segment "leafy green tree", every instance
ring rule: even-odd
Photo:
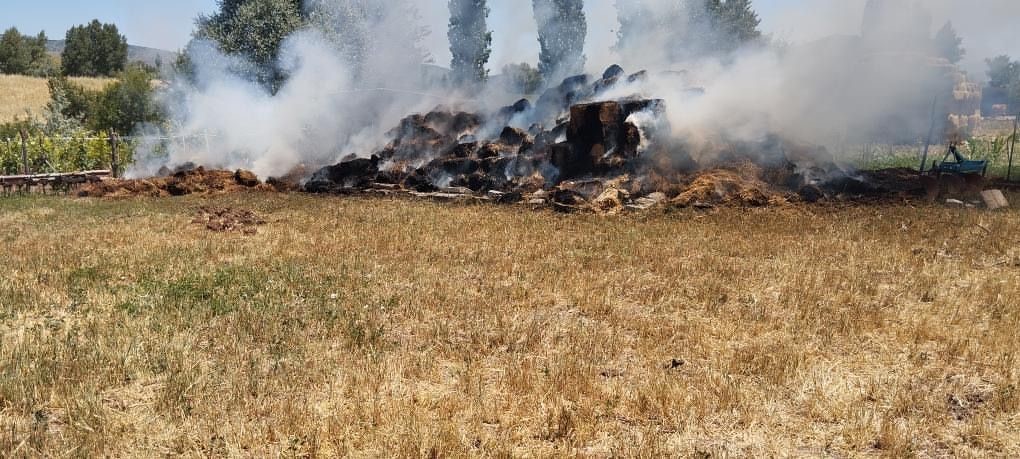
[[[49,57],[46,50],[47,37],[43,31],[35,38],[22,35],[17,28],[12,27],[0,35],[0,73],[10,74],[43,75],[51,69]]]
[[[957,33],[951,22],[947,22],[936,34],[934,40],[935,51],[937,56],[942,57],[954,64],[959,63],[965,55],[967,51],[962,47],[963,40]]]
[[[758,28],[761,21],[751,5],[751,0],[707,0],[705,6],[711,32],[711,42],[710,51],[725,53],[731,52],[743,45],[759,39],[762,35]]]
[[[144,65],[132,64],[118,76],[117,80],[101,90],[93,91],[70,81],[65,77],[49,79],[50,101],[46,108],[45,126],[47,132],[66,132],[74,128],[83,127],[96,131],[112,131],[124,134],[130,134],[138,124],[161,122],[164,117],[161,109],[155,98],[155,90],[151,82],[157,75],[152,69]]]
[[[586,17],[583,8],[583,0],[533,0],[533,8],[538,28],[540,52],[538,69],[548,82],[563,76],[577,74],[583,72],[586,59],[583,53],[587,29]]]
[[[454,80],[459,83],[484,81],[488,75],[488,71],[485,67],[491,55],[492,34],[487,25],[487,18],[490,11],[485,0],[449,0],[450,18],[448,35],[452,57],[451,67]]]
[[[0,73],[11,74],[26,74],[31,64],[31,55],[23,35],[15,28],[10,28],[0,36]]]
[[[64,118],[74,121],[79,124],[84,124],[90,117],[98,99],[98,91],[91,91],[78,84],[71,82],[65,77],[59,77],[48,80],[50,100],[46,108],[47,113],[53,114],[46,117],[50,119],[56,119],[57,112]]]
[[[221,51],[227,54],[242,56],[253,64],[251,72],[259,81],[273,89],[277,89],[285,77],[275,66],[284,39],[302,26],[303,20],[300,0],[220,0],[218,12],[211,16],[203,16],[198,19],[198,28],[195,34],[196,38],[210,40],[217,43]]]
[[[1014,62],[1008,55],[1001,55],[994,58],[985,60],[989,68],[987,74],[989,78],[989,86],[999,89],[1007,89],[1012,83],[1020,78],[1020,63]]]
[[[683,0],[653,3],[648,0],[616,0],[620,23],[617,48],[634,52],[651,43],[663,46],[667,58],[677,61],[706,56],[724,56],[747,44],[759,40],[761,36],[759,28],[760,21],[749,0]]]
[[[62,66],[63,74],[69,76],[112,76],[126,68],[128,47],[126,38],[120,34],[116,24],[103,24],[94,19],[90,24],[72,27],[66,34],[65,48],[62,54]]]
[[[164,118],[159,106],[155,100],[152,82],[154,75],[151,70],[141,66],[131,66],[119,76],[118,80],[105,88],[97,97],[88,126],[92,129],[98,131],[111,131],[124,134],[132,133],[137,125],[145,123],[158,123]]]

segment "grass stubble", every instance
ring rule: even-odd
[[[39,196],[0,199],[0,451],[2,456],[217,456],[494,457],[1003,456],[1020,456],[1020,393],[1017,386],[1020,343],[1020,213],[906,206],[821,207],[657,213],[618,217],[555,214],[505,207],[442,204],[398,199],[326,198],[298,195],[242,194],[211,198],[86,200]],[[189,223],[196,208],[210,204],[254,209],[268,220],[256,235],[214,234]]]

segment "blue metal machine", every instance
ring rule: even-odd
[[[988,166],[988,161],[982,160],[972,160],[967,158],[960,153],[955,143],[950,145],[948,150],[942,162],[934,162],[931,171],[934,175],[949,174],[954,174],[958,175],[969,174],[975,174],[986,175]]]

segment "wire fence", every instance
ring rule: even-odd
[[[80,136],[24,135],[14,138],[0,138],[0,175],[21,175],[67,173],[100,169],[112,171],[113,175],[118,176],[132,164],[141,150],[146,156],[167,156],[172,149],[186,150],[208,150],[211,140],[217,136],[209,133],[193,135],[146,135],[120,136],[104,132]]]

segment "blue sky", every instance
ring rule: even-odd
[[[74,25],[88,22],[94,19],[115,23],[132,44],[175,50],[182,47],[186,43],[196,16],[200,13],[212,11],[215,7],[215,0],[3,0],[3,12],[0,16],[0,27],[17,26],[23,33],[34,34],[44,29],[51,39],[63,38],[67,29]]]

